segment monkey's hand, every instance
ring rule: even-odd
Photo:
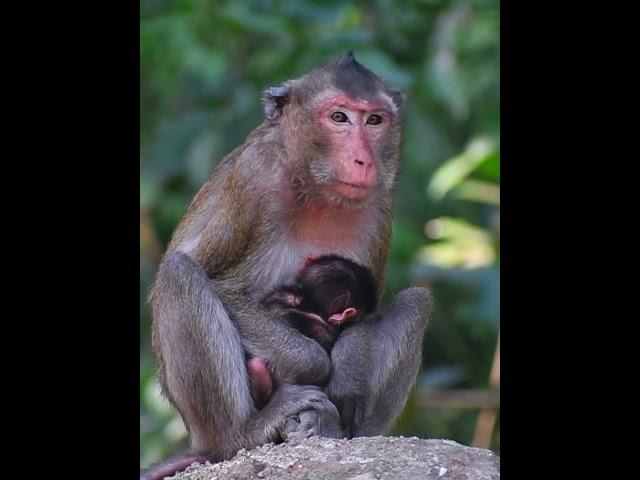
[[[317,341],[324,349],[330,349],[334,344],[338,334],[336,326],[332,325],[317,314],[296,309],[287,309],[286,312],[290,324],[300,332],[306,336]]]
[[[229,292],[221,282],[211,279],[211,283],[227,308],[240,334],[244,350],[253,357],[264,359],[276,380],[283,383],[326,386],[331,370],[331,361],[325,349],[319,344],[282,320],[280,312],[266,308],[244,295],[240,295],[236,292]]]

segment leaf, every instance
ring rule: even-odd
[[[453,192],[457,198],[471,201],[499,206],[500,204],[500,186],[493,183],[477,180],[464,180]]]
[[[440,200],[452,189],[457,186],[482,163],[488,160],[495,151],[495,147],[491,139],[487,137],[480,137],[473,140],[462,153],[446,162],[434,172],[430,183],[427,188],[427,194],[432,198],[436,200]]]
[[[497,253],[493,243],[493,238],[489,232],[462,219],[443,217],[429,221],[425,227],[425,232],[428,237],[440,240],[436,243],[420,248],[417,253],[417,258],[420,263],[446,267],[460,267],[470,269],[491,266],[495,261]]]

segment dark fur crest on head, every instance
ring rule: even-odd
[[[399,111],[404,103],[404,95],[399,91],[389,86],[379,77],[357,61],[351,49],[347,53],[310,72],[299,79],[289,81],[279,85],[270,87],[266,89],[263,96],[264,110],[265,117],[272,123],[277,123],[282,114],[282,110],[286,104],[290,102],[291,96],[295,95],[296,87],[307,92],[306,98],[331,86],[338,90],[355,99],[372,100],[373,96],[380,91],[385,92],[391,99]]]

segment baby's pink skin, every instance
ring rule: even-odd
[[[267,403],[273,392],[273,379],[266,364],[263,360],[256,358],[251,358],[247,363],[247,370],[250,381],[250,387],[253,400],[256,405],[261,406]]]
[[[265,362],[258,358],[251,358],[247,363],[247,370],[249,377],[251,394],[255,404],[260,407],[266,404],[273,394],[273,378]],[[357,310],[351,307],[346,309],[340,313],[333,314],[328,320],[330,324],[339,325],[349,319],[357,315]],[[326,328],[326,324],[319,316],[310,313],[300,312],[317,321],[312,328],[314,332],[315,336],[324,338],[328,334]]]
[[[353,317],[357,315],[357,310],[351,307],[346,309],[342,313],[338,313],[331,315],[328,319],[330,323],[338,325]]]

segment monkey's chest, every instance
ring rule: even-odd
[[[252,251],[241,275],[246,281],[244,289],[253,299],[260,299],[277,288],[294,280],[304,265],[307,258],[333,254],[342,256],[371,269],[370,261],[373,255],[370,251],[377,224],[361,213],[341,212],[330,214],[320,211],[305,211],[296,213],[293,217],[281,222],[286,226],[276,232],[272,231],[268,234],[264,232],[260,237],[266,240],[252,246]]]
[[[251,297],[258,300],[282,285],[291,283],[303,267],[307,258],[311,256],[316,257],[324,255],[335,254],[368,266],[364,259],[369,258],[366,254],[366,242],[327,241],[326,237],[318,240],[310,239],[302,240],[283,236],[273,243],[276,247],[267,249],[259,249],[254,255],[251,262],[251,272],[246,277],[250,279],[246,287]]]

